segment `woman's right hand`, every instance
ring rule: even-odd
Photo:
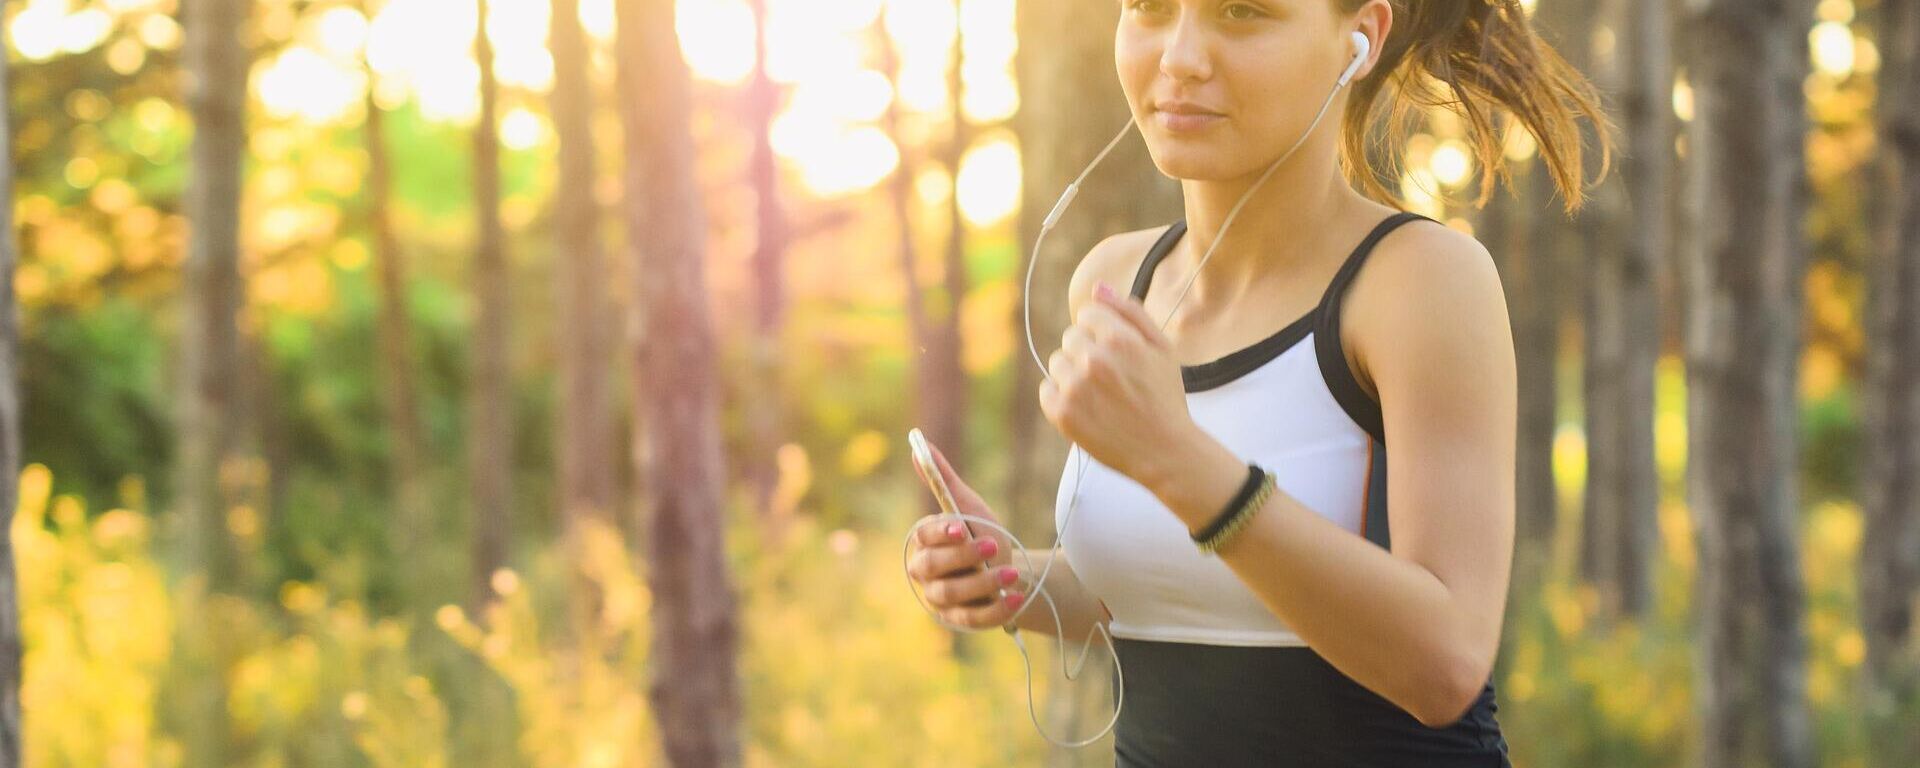
[[[1026,598],[1023,594],[1011,592],[1003,598],[1000,590],[1012,588],[1019,576],[1012,564],[1011,543],[997,530],[983,526],[975,527],[971,541],[961,520],[934,513],[917,521],[906,572],[919,588],[927,601],[945,623],[970,628],[989,628],[1004,625]],[[1000,523],[981,497],[956,474],[937,447],[928,444],[960,513]]]

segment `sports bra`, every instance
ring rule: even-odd
[[[1314,309],[1255,343],[1206,363],[1181,366],[1188,407],[1195,423],[1237,455],[1275,474],[1278,488],[1327,519],[1381,547],[1391,547],[1386,512],[1386,456],[1379,404],[1362,390],[1346,362],[1339,335],[1339,313],[1344,292],[1377,243],[1399,226],[1426,216],[1402,211],[1380,222],[1347,257]],[[1068,457],[1056,501],[1056,530],[1073,573],[1111,612],[1110,632],[1118,638],[1239,646],[1299,646],[1305,643],[1263,604],[1222,560],[1201,554],[1192,544],[1186,527],[1146,487],[1079,452]],[[1144,301],[1156,268],[1187,229],[1184,219],[1173,223],[1150,249],[1133,282],[1131,295]],[[1072,520],[1065,519],[1081,461],[1088,463]]]

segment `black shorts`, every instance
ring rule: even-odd
[[[1506,744],[1493,715],[1497,708],[1490,680],[1466,714],[1445,728],[1428,728],[1404,710],[1341,673],[1308,647],[1241,647],[1115,638],[1115,649],[1124,674],[1124,701],[1115,730],[1116,768],[1219,768],[1296,766],[1374,768],[1420,767],[1461,768],[1510,768]]]

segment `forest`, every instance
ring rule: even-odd
[[[937,505],[913,467],[907,432],[920,427],[1031,549],[1053,544],[1056,485],[1070,446],[1040,411],[1025,300],[1041,356],[1060,345],[1074,266],[1104,237],[1181,218],[1182,191],[1134,137],[1119,143],[1035,254],[1042,218],[1129,115],[1115,72],[1114,32],[1127,0],[0,0],[0,485],[0,766],[1112,766],[1113,736],[1075,750],[1042,740],[1028,707],[1056,734],[1095,733],[1114,707],[1100,647],[1075,680],[1059,674],[1079,646],[942,628],[915,599],[897,545]],[[1513,766],[1896,767],[1920,761],[1920,0],[1474,0],[1529,26],[1597,87],[1609,122],[1588,128],[1590,200],[1571,214],[1525,126],[1498,121],[1500,184],[1473,159],[1474,123],[1445,103],[1421,104],[1386,186],[1403,206],[1475,237],[1494,258],[1511,314],[1518,387],[1514,562],[1493,682]]]

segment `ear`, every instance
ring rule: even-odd
[[[1365,35],[1369,40],[1369,50],[1352,79],[1357,80],[1370,76],[1385,49],[1385,44],[1393,23],[1393,12],[1391,4],[1386,0],[1370,0],[1354,12],[1355,32]]]

